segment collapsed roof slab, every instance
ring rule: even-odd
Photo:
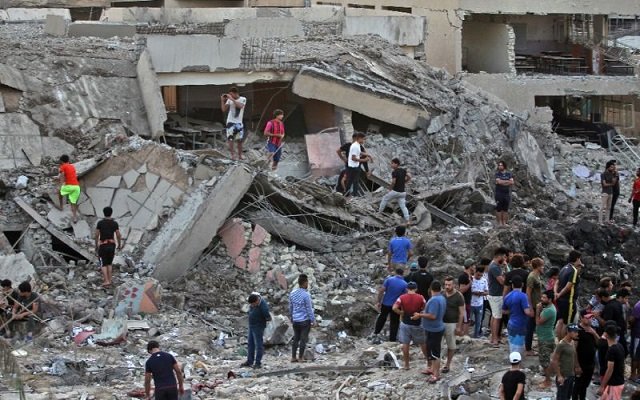
[[[170,220],[165,223],[160,232],[146,250],[143,257],[144,263],[156,265],[154,276],[160,280],[172,280],[183,276],[194,265],[238,204],[251,185],[253,178],[251,174],[240,165],[232,166],[222,177],[212,179],[216,184],[208,191],[204,188],[193,193],[188,199],[176,212]]]
[[[401,97],[387,91],[381,92],[361,82],[351,81],[315,68],[302,68],[293,82],[293,93],[301,97],[319,100],[401,127],[412,130],[417,129],[418,116],[430,120],[430,115],[427,110],[408,103],[406,97]]]

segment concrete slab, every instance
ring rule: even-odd
[[[336,155],[334,149],[338,149],[341,146],[340,133],[337,129],[332,131],[313,134],[309,134],[305,135],[305,140],[310,169],[313,176],[331,176],[337,174],[340,170],[344,168],[344,163]]]
[[[129,198],[133,200],[139,204],[140,205],[144,205],[148,198],[149,198],[150,192],[149,190],[145,189],[144,190],[136,192],[132,192],[129,196]],[[133,210],[129,209],[131,210],[133,214]]]
[[[96,21],[80,21],[71,23],[68,27],[68,36],[73,37],[97,37],[101,38],[124,37],[133,37],[136,33],[136,29],[135,25],[115,23],[108,23]]]
[[[8,255],[0,256],[0,275],[3,279],[7,279],[11,280],[15,288],[17,288],[18,284],[24,281],[30,281],[35,279],[36,273],[34,266],[28,261],[24,253],[17,253]]]
[[[117,189],[114,196],[112,201],[111,206],[113,210],[113,218],[119,218],[127,214],[129,211],[128,203],[127,202],[131,193],[130,189]]]
[[[63,230],[68,228],[71,226],[72,216],[69,206],[67,204],[66,209],[62,210],[54,207],[49,211],[47,215],[47,219],[57,228]]]
[[[93,335],[93,337],[96,343],[102,345],[115,345],[126,341],[128,331],[127,326],[127,318],[117,318],[115,319],[104,319],[102,324],[101,333]]]
[[[407,15],[405,16],[390,16],[346,16],[343,34],[351,36],[358,35],[376,34],[391,43],[402,46],[418,46],[424,42],[425,34],[425,17]]]
[[[89,239],[93,236],[92,235],[91,229],[87,221],[80,219],[77,223],[73,224],[72,225],[74,233],[75,238],[78,239]]]
[[[144,207],[141,207],[133,217],[131,221],[129,222],[128,227],[136,229],[146,229],[152,219],[156,214]]]
[[[146,112],[147,118],[149,125],[152,138],[159,137],[164,131],[164,123],[167,119],[166,109],[162,95],[160,86],[152,61],[149,51],[145,49],[140,56],[136,67],[137,73],[137,78]]]
[[[130,282],[119,287],[116,296],[115,316],[131,316],[141,314],[152,314],[158,312],[161,301],[161,288],[159,284],[156,280],[151,279],[143,282]]]
[[[132,169],[128,171],[123,175],[123,177],[124,181],[127,189],[131,189],[136,183],[140,174],[136,171]]]
[[[5,11],[7,12],[8,21],[15,22],[40,21],[45,21],[48,15],[55,15],[60,16],[70,21],[71,18],[69,9],[61,8],[9,8]]]
[[[416,130],[418,117],[422,117],[428,120],[430,116],[426,110],[406,103],[406,99],[390,97],[387,93],[376,92],[375,88],[362,86],[358,82],[344,80],[313,67],[305,67],[299,72],[293,83],[293,93],[302,97],[320,100],[385,122],[412,130]],[[351,101],[351,99],[358,99],[358,101]]]
[[[224,244],[227,250],[228,255],[234,259],[238,257],[242,252],[247,243],[245,236],[245,230],[241,219],[236,218],[227,221],[219,230],[218,233],[221,237]]]
[[[142,206],[139,202],[135,200],[129,195],[126,200],[127,208],[129,212],[132,216],[134,216]]]
[[[96,184],[96,187],[103,187],[116,189],[120,186],[121,178],[122,180],[121,176],[111,176]]]
[[[254,274],[260,271],[261,259],[261,249],[258,247],[253,247],[249,250],[248,259],[249,257],[248,264],[248,270],[249,272]]]
[[[144,164],[140,166],[137,170],[138,173],[143,174],[147,173],[147,165],[145,162]]]
[[[111,188],[106,188],[88,187],[86,190],[86,194],[90,199],[92,203],[94,208],[99,215],[102,214],[103,208],[110,206],[112,201],[115,190]]]
[[[69,21],[62,16],[50,14],[46,16],[45,29],[45,33],[49,35],[60,37],[66,36],[69,23]]]
[[[174,203],[175,204],[176,204],[180,203],[182,196],[184,193],[182,190],[174,185],[170,187],[167,193],[168,197],[172,199]]]
[[[13,67],[9,66],[5,64],[0,64],[0,84],[2,84],[21,91],[27,91],[27,86],[25,82],[24,77],[21,71]]]
[[[165,224],[155,238],[146,249],[143,258],[143,262],[156,265],[154,276],[162,280],[174,279],[182,275],[196,262],[233,210],[238,204],[250,186],[253,179],[252,175],[240,165],[235,165],[219,178],[213,188],[208,192],[202,189],[191,194],[181,206]]]
[[[143,236],[144,232],[143,230],[135,229],[131,229],[127,238],[127,244],[137,245],[139,243]]]
[[[245,20],[237,19],[229,21],[225,26],[225,30],[224,34],[226,37],[243,38],[276,38],[285,37],[304,36],[304,29],[301,21],[295,18],[289,17],[270,18],[264,17],[255,20],[255,23],[249,23]]]
[[[178,35],[174,36],[160,35],[148,35],[147,40],[147,47],[150,53],[153,65],[157,73],[184,72],[197,69],[197,72],[211,72],[221,69],[238,69],[241,63],[242,39],[236,38],[221,38],[214,35]]]
[[[79,203],[78,208],[78,210],[81,215],[88,216],[95,216],[96,214],[93,206],[91,202],[90,201],[86,201],[82,203]]]
[[[153,191],[159,179],[159,176],[155,174],[148,172],[145,175],[145,181],[146,187],[150,190],[148,191]]]
[[[0,168],[5,169],[31,165],[27,153],[33,158],[41,158],[43,151],[39,128],[27,115],[18,113],[0,113]],[[0,63],[0,83],[5,84],[3,80],[4,79],[2,67]]]

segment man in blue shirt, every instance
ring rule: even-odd
[[[440,380],[440,369],[441,343],[445,330],[444,317],[446,309],[446,300],[441,292],[442,286],[439,281],[433,281],[431,285],[431,296],[426,305],[423,313],[415,313],[412,319],[418,319],[422,318],[422,326],[426,332],[427,338],[427,350],[428,354],[427,369],[421,373],[433,376],[427,382],[433,384]]]
[[[375,326],[374,334],[378,336],[385,324],[388,316],[390,316],[389,341],[394,342],[397,340],[397,335],[399,327],[400,315],[392,311],[393,305],[400,296],[406,292],[407,287],[407,283],[404,279],[403,275],[404,271],[401,267],[395,270],[395,275],[390,276],[385,279],[382,286],[378,289],[377,296],[376,307],[380,313],[376,321]]]
[[[497,226],[506,226],[508,221],[508,211],[511,200],[511,188],[514,184],[512,173],[508,171],[505,161],[500,160],[498,163],[497,170],[495,174],[495,179],[496,185],[495,190],[496,212]]]
[[[529,304],[526,294],[522,292],[523,282],[520,276],[514,276],[512,280],[512,291],[505,296],[503,304],[503,314],[509,314],[509,319],[507,327],[509,338],[509,351],[524,354],[526,332],[527,334],[528,318],[534,315],[533,310]]]
[[[264,351],[263,340],[263,336],[267,323],[271,318],[268,305],[264,299],[257,293],[252,293],[248,298],[248,303],[250,304],[249,315],[248,344],[248,348],[247,361],[240,366],[245,367],[261,368],[261,362]]]
[[[395,228],[395,236],[390,240],[388,248],[388,271],[390,272],[395,270],[398,268],[404,268],[412,256],[412,242],[405,236],[406,232],[406,226],[399,226]]]
[[[307,274],[301,274],[298,279],[298,284],[299,288],[292,291],[289,296],[289,314],[293,325],[294,335],[292,343],[292,357],[291,362],[303,361],[310,328],[315,323],[315,319],[311,297],[308,291],[309,280]],[[296,358],[297,352],[299,356]]]
[[[171,354],[161,351],[158,341],[152,340],[147,344],[147,350],[150,355],[149,359],[145,362],[145,390],[146,398],[150,400],[151,384],[151,380],[153,377],[154,385],[154,397],[158,400],[178,400],[178,394],[184,394],[184,383],[181,369],[175,358]]]

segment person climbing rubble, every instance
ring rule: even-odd
[[[350,195],[354,197],[358,197],[363,195],[359,183],[361,167],[361,163],[370,161],[370,158],[367,154],[363,152],[362,146],[365,140],[365,134],[359,132],[354,135],[354,142],[350,145],[347,160],[347,170],[345,190],[345,195]]]
[[[240,96],[238,89],[235,87],[231,87],[228,93],[221,95],[221,109],[224,114],[228,112],[226,122],[226,136],[228,143],[231,158],[235,161],[236,157],[234,150],[234,141],[236,142],[238,159],[242,161],[242,148],[245,132],[243,122],[243,115],[247,101],[246,97]]]
[[[102,286],[106,288],[112,285],[112,265],[116,250],[122,250],[122,239],[118,223],[112,219],[113,209],[110,207],[104,207],[103,212],[104,218],[97,223],[95,234],[95,245],[103,277],[103,282]]]
[[[354,132],[351,138],[351,142],[343,143],[336,151],[336,153],[340,159],[345,163],[345,167],[339,175],[338,182],[336,186],[336,191],[345,195],[347,187],[346,185],[347,181],[348,162],[350,149],[351,145],[356,141],[357,132]],[[369,176],[371,173],[368,163],[373,161],[373,158],[366,151],[364,145],[364,141],[366,141],[366,135],[362,144],[360,144],[361,154],[366,155],[367,159],[366,161],[360,163],[361,169]]]
[[[272,319],[267,302],[256,292],[250,294],[247,300],[250,306],[248,317],[249,321],[248,338],[248,343],[247,360],[240,365],[243,367],[252,367],[258,369],[262,367],[262,359],[264,352],[263,336],[268,321]]]
[[[283,120],[284,118],[284,112],[277,108],[273,113],[273,119],[267,122],[264,131],[264,136],[267,137],[267,141],[266,148],[269,154],[269,157],[272,161],[272,170],[275,171],[281,159],[282,153],[282,148],[284,144],[285,128]]]
[[[58,178],[61,184],[59,192],[59,200],[60,208],[63,209],[64,205],[63,199],[67,196],[72,213],[72,220],[75,224],[78,220],[77,214],[78,206],[77,204],[80,197],[80,193],[81,191],[75,167],[70,162],[69,156],[65,154],[60,157],[59,174]]]
[[[391,201],[396,200],[401,211],[406,224],[409,224],[410,220],[409,212],[406,206],[406,185],[411,181],[411,176],[406,169],[400,167],[401,163],[398,158],[393,158],[391,161],[392,177],[389,187],[389,191],[384,195],[379,206],[378,212],[382,214],[387,204]]]
[[[495,175],[495,184],[496,182],[495,190],[496,212],[497,226],[506,226],[508,222],[508,212],[511,200],[511,188],[514,184],[514,181],[512,173],[508,171],[506,162],[501,160],[498,163]]]
[[[184,395],[184,379],[180,365],[176,360],[173,355],[160,350],[160,346],[157,341],[153,340],[148,342],[147,347],[147,351],[150,355],[145,364],[145,395],[147,400],[151,400],[151,381],[153,378],[154,386],[154,394],[153,399],[158,400],[177,400],[179,394]]]
[[[413,255],[413,245],[410,239],[406,237],[406,226],[397,226],[395,229],[395,236],[389,241],[387,259],[387,269],[389,273],[399,268],[404,269]]]

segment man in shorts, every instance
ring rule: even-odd
[[[443,320],[445,325],[445,338],[447,346],[447,360],[445,366],[442,370],[443,373],[449,373],[453,357],[457,348],[455,336],[462,336],[464,320],[466,313],[464,296],[455,288],[454,278],[449,276],[444,279],[445,290],[444,295],[446,302],[446,312]]]
[[[410,318],[413,320],[422,320],[422,326],[426,333],[426,340],[428,357],[427,360],[427,369],[421,372],[427,375],[431,375],[427,382],[433,385],[440,380],[440,368],[441,344],[445,329],[444,320],[444,316],[446,309],[446,300],[441,293],[442,287],[440,281],[433,281],[431,285],[431,297],[427,303],[422,313],[416,313]]]
[[[581,269],[583,265],[581,261],[581,253],[572,249],[569,255],[568,264],[561,269],[559,276],[554,288],[556,301],[557,311],[556,336],[560,341],[565,335],[565,326],[573,322],[577,311],[576,302],[578,294],[579,276]]]
[[[514,184],[512,173],[508,171],[505,161],[499,161],[495,175],[495,179],[496,185],[495,190],[496,212],[497,226],[506,226],[508,221],[508,211],[511,200],[511,188]]]
[[[423,310],[426,304],[424,297],[416,292],[418,287],[416,282],[410,281],[407,285],[407,293],[400,296],[393,305],[393,311],[400,315],[401,321],[398,336],[399,343],[402,343],[402,349],[404,361],[404,369],[408,370],[410,367],[409,363],[410,359],[409,351],[411,342],[419,345],[426,359],[427,353],[425,332],[421,325],[419,320],[412,320],[411,317],[415,314]]]
[[[109,287],[112,283],[112,265],[116,249],[120,250],[122,247],[122,241],[118,223],[112,219],[112,215],[113,211],[111,207],[105,207],[103,210],[104,218],[97,223],[95,234],[95,247],[99,258],[103,276],[103,287]]]
[[[62,210],[64,207],[62,198],[67,197],[70,204],[74,223],[77,223],[77,211],[78,207],[77,205],[80,195],[80,188],[75,167],[70,163],[70,159],[68,155],[63,155],[60,157],[59,178],[61,185],[59,193],[59,203]]]
[[[551,356],[555,349],[555,343],[554,326],[556,318],[556,309],[553,303],[554,295],[552,290],[547,290],[540,295],[540,301],[536,306],[535,315],[536,329],[536,333],[538,337],[538,351],[539,361],[544,371],[544,381],[539,385],[541,389],[549,389],[552,385],[551,379],[552,373],[550,366]]]
[[[244,132],[243,117],[244,111],[247,101],[245,97],[239,95],[238,89],[235,87],[231,87],[229,92],[221,96],[221,109],[223,113],[228,113],[226,121],[226,135],[229,147],[231,158],[235,160],[234,146],[233,144],[234,140],[237,144],[238,159],[242,160],[242,145],[244,137]]]
[[[491,311],[491,323],[490,321],[491,335],[490,344],[495,347],[499,346],[500,334],[500,328],[502,320],[503,290],[505,279],[502,266],[506,264],[508,250],[501,247],[494,251],[494,255],[493,259],[489,265],[488,275],[489,291],[488,299]]]
[[[509,314],[509,321],[507,326],[509,337],[509,344],[510,352],[517,352],[523,355],[525,348],[525,339],[527,331],[528,318],[534,315],[526,295],[522,290],[523,282],[519,276],[515,276],[512,281],[512,291],[505,296],[503,303],[503,314]]]

